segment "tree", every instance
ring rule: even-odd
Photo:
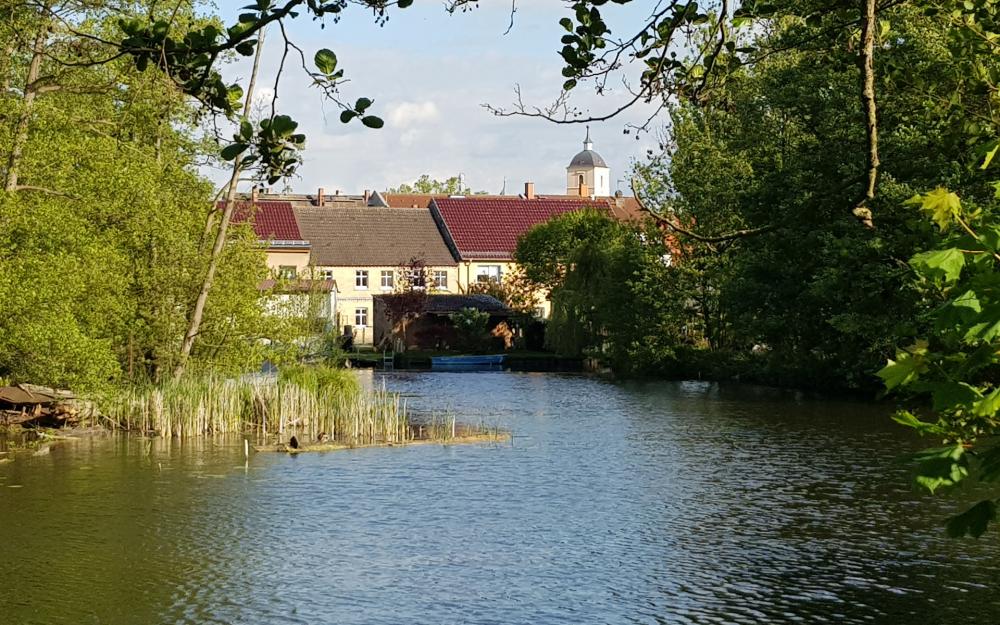
[[[863,110],[857,108],[857,60],[849,31],[792,20],[761,32],[753,44],[762,49],[791,48],[729,74],[725,83],[714,87],[711,100],[679,104],[671,109],[672,131],[664,152],[637,168],[637,192],[679,242],[676,267],[689,273],[688,289],[678,295],[693,302],[708,347],[743,361],[754,345],[767,345],[766,355],[745,364],[771,382],[812,386],[842,386],[875,390],[874,373],[893,352],[894,336],[916,324],[926,304],[900,268],[906,258],[931,241],[932,231],[901,204],[914,193],[940,184],[943,171],[952,185],[979,198],[988,190],[969,165],[974,161],[979,132],[969,132],[967,111],[988,111],[988,92],[974,88],[951,69],[955,62],[945,54],[955,33],[952,25],[908,6],[884,10],[879,37],[881,191],[864,205],[880,216],[875,231],[860,227],[845,208],[856,204],[858,183],[868,175],[862,158],[868,142]],[[930,88],[961,94],[959,110],[927,96]],[[810,50],[791,49],[793,43],[808,35],[815,44]],[[699,236],[676,231],[667,221]],[[987,55],[981,61],[990,67],[996,60]]]
[[[523,267],[519,265],[514,265],[505,272],[499,281],[493,280],[487,280],[470,284],[467,289],[467,293],[488,295],[497,299],[523,319],[534,317],[536,309],[539,304],[539,296],[538,285],[528,280],[524,273]]]
[[[194,298],[207,261],[198,248],[213,190],[195,171],[207,154],[193,107],[163,75],[138,71],[122,58],[96,65],[65,66],[53,60],[75,44],[61,21],[56,21],[37,69],[39,93],[33,103],[27,134],[16,160],[17,188],[0,194],[0,271],[4,290],[0,297],[0,376],[16,380],[89,389],[124,380],[156,379],[173,370],[190,303]],[[228,242],[220,259],[213,300],[206,308],[197,348],[192,352],[194,366],[241,372],[260,364],[266,348],[261,340],[279,331],[260,307],[257,285],[267,269],[254,235],[241,227]],[[0,26],[0,46],[13,51],[3,62],[4,84],[23,84],[34,58],[35,39],[25,40],[5,25]],[[0,151],[8,168],[22,120],[23,91],[4,91],[0,100],[13,114],[0,119]],[[114,32],[114,20],[91,22],[92,33]],[[16,14],[31,24],[37,16],[18,10]],[[178,24],[189,19],[179,11]],[[41,84],[60,87],[41,90]]]
[[[455,328],[460,347],[464,350],[473,351],[480,349],[487,338],[487,330],[490,317],[489,313],[472,308],[463,308],[451,316],[451,320]]]
[[[594,209],[561,215],[532,229],[519,240],[514,258],[523,267],[526,279],[538,289],[549,289],[552,309],[546,332],[546,343],[557,352],[573,356],[587,355],[603,359],[623,374],[648,374],[667,367],[674,356],[674,348],[683,341],[683,303],[676,299],[671,287],[679,274],[670,268],[668,250],[657,232],[623,224]]]
[[[408,262],[401,265],[395,271],[393,283],[394,292],[390,295],[383,296],[386,317],[390,324],[394,335],[405,339],[409,322],[419,317],[426,310],[428,294],[428,285],[432,283],[425,260],[421,258],[411,258]]]
[[[430,178],[429,174],[422,174],[412,185],[404,183],[397,187],[388,189],[386,193],[401,194],[419,194],[452,195],[472,195],[487,194],[483,191],[472,192],[471,188],[462,186],[463,182],[460,177],[454,176],[442,181]]]

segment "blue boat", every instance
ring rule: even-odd
[[[485,370],[500,369],[505,359],[505,355],[480,355],[433,357],[431,358],[432,370]]]

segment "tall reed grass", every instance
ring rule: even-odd
[[[217,434],[257,434],[261,439],[295,433],[305,440],[316,440],[321,432],[333,440],[355,445],[402,442],[412,439],[405,403],[398,396],[383,389],[364,393],[350,371],[324,370],[320,367],[313,370],[294,370],[276,377],[248,377],[231,379],[210,375],[122,389],[104,397],[99,406],[104,423],[118,429],[156,433],[169,438]]]

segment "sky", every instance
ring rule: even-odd
[[[512,31],[505,35],[510,22],[510,0],[481,0],[479,8],[449,16],[443,0],[419,0],[409,9],[392,11],[388,22],[381,26],[362,8],[350,6],[339,24],[328,20],[324,29],[305,14],[289,23],[288,36],[304,50],[309,61],[321,47],[334,50],[349,82],[340,90],[344,100],[351,102],[362,96],[375,100],[370,112],[383,118],[386,126],[376,131],[357,123],[341,124],[337,107],[324,99],[290,55],[279,86],[277,112],[292,115],[308,138],[303,163],[289,185],[297,193],[314,193],[318,188],[352,194],[410,183],[424,173],[440,180],[463,173],[472,190],[499,193],[505,184],[508,195],[523,192],[525,181],[535,182],[537,193],[565,193],[565,167],[581,148],[586,131],[581,124],[562,125],[538,119],[496,117],[481,106],[486,103],[505,108],[515,101],[514,89],[519,83],[525,103],[545,105],[558,96],[563,64],[558,52],[563,31],[557,20],[569,14],[563,0],[518,0]],[[627,176],[633,162],[657,146],[656,133],[624,135],[625,124],[644,121],[652,109],[639,107],[609,121],[590,125],[594,149],[602,155],[612,170],[612,188],[628,192]],[[639,0],[623,7],[609,3],[603,11],[614,33],[634,33],[655,2]],[[267,32],[257,96],[269,102],[283,46],[279,31]],[[629,97],[622,87],[599,97],[590,89],[579,87],[574,91],[573,104],[595,115],[613,110]],[[246,60],[222,67],[226,80],[246,82],[251,64]],[[223,0],[218,8],[226,23],[233,23],[246,1]],[[226,174],[219,170],[207,172],[216,182],[224,182]]]

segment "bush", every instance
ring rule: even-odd
[[[476,350],[481,348],[488,336],[487,329],[489,322],[489,314],[473,308],[464,308],[451,317],[458,336],[459,348],[467,350]]]

